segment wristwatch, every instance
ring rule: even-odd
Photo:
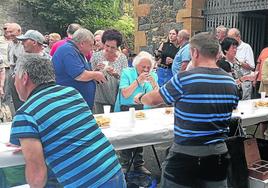
[[[141,103],[142,103],[141,100],[141,99],[145,94],[144,93],[138,97],[138,101]]]

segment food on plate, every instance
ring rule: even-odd
[[[100,116],[96,116],[95,118],[97,123],[99,126],[99,127],[104,128],[105,127],[109,127],[111,121],[109,117]]]
[[[141,111],[137,111],[139,112],[136,112],[135,117],[138,119],[144,119],[145,117],[145,113]]]
[[[255,102],[255,107],[268,107],[268,101],[260,100]]]
[[[173,108],[169,107],[170,108],[165,108],[165,114],[173,114]]]

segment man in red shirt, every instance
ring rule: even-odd
[[[66,43],[66,41],[70,40],[71,38],[72,40],[72,34],[73,36],[74,32],[81,28],[81,25],[74,23],[73,23],[69,25],[66,31],[67,35],[67,38],[65,38],[59,41],[52,45],[54,46],[51,47],[50,54],[52,57],[58,48],[59,47]]]

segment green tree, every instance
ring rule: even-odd
[[[109,8],[114,6],[114,2],[111,0],[23,0],[26,4],[32,8],[35,16],[40,17],[45,23],[49,31],[60,31],[66,28],[67,25],[74,22],[83,24],[84,22],[89,29],[94,30],[99,24],[104,27],[108,25],[107,22],[110,20],[115,20],[119,18],[113,15],[113,9]]]
[[[131,39],[131,33],[133,36],[134,28],[133,19],[129,16],[130,10],[125,8],[132,5],[130,0],[125,0],[22,0],[27,5],[33,9],[34,16],[38,17],[43,20],[46,25],[48,32],[57,32],[61,34],[65,34],[66,27],[71,23],[78,23],[94,32],[99,29],[115,28],[125,34],[127,39]]]

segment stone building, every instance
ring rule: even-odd
[[[187,29],[193,34],[198,31],[202,31],[204,26],[204,18],[202,14],[202,10],[204,9],[204,0],[134,0],[134,7],[135,33],[135,52],[140,52],[138,51],[144,50],[152,53],[156,49],[157,49],[161,42],[166,40],[169,30],[174,28],[179,29]]]
[[[135,51],[136,53],[142,50],[145,50],[152,53],[160,45],[161,41],[165,40],[169,30],[173,28],[182,29],[187,29],[193,34],[200,31],[214,31],[215,27],[222,25],[230,28],[233,27],[237,27],[241,32],[242,40],[250,44],[254,50],[255,58],[257,57],[262,49],[268,45],[268,0],[187,0],[134,0],[135,29],[136,27],[135,36]]]
[[[29,29],[36,29],[42,32],[46,32],[45,26],[42,22],[42,21],[37,19],[33,16],[32,11],[30,8],[25,6],[21,1],[22,0],[1,0],[0,3],[0,28],[2,28],[3,24],[7,22],[15,22],[21,25],[22,27],[23,32],[24,32]],[[0,30],[0,35],[4,34],[2,32],[4,31]]]
[[[168,31],[173,28],[182,29],[187,29],[193,34],[200,31],[212,31],[219,25],[224,25],[227,27],[236,27],[240,29],[242,36],[242,40],[250,44],[253,48],[256,57],[259,53],[268,43],[268,13],[268,0],[184,0],[133,0],[134,8],[135,32],[135,39],[134,43],[135,47],[134,51],[137,53],[141,50],[145,50],[152,53],[156,49],[158,48],[161,42],[167,39]],[[42,32],[46,32],[45,25],[34,17],[30,8],[25,6],[21,0],[0,0],[0,26],[7,22],[16,22],[20,24],[24,31],[31,29],[37,29]]]

